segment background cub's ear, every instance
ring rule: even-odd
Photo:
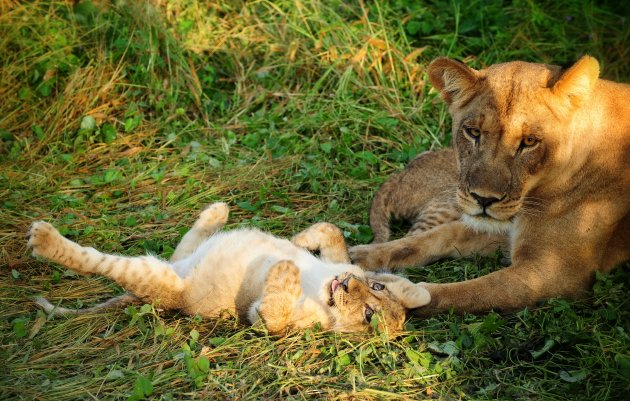
[[[456,102],[464,100],[473,95],[472,91],[478,79],[478,72],[462,63],[445,57],[441,57],[436,59],[429,65],[428,70],[429,78],[434,87],[438,89],[442,97],[449,105]]]
[[[563,73],[551,89],[553,94],[564,99],[568,100],[570,106],[577,107],[587,101],[592,90],[599,76],[599,63],[595,58],[588,56],[584,56]]]

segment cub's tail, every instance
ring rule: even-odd
[[[95,313],[114,308],[121,308],[131,304],[140,302],[140,300],[134,295],[130,293],[125,293],[112,298],[106,301],[91,307],[79,309],[73,309],[56,306],[49,302],[46,298],[40,297],[34,297],[32,300],[48,314],[54,316],[75,316],[84,314]]]

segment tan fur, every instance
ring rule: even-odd
[[[205,210],[184,237],[168,262],[152,256],[127,257],[104,254],[92,248],[83,247],[65,238],[50,223],[36,222],[30,227],[28,244],[33,250],[33,254],[63,265],[83,274],[99,274],[111,278],[131,293],[90,308],[90,312],[135,301],[136,297],[168,309],[176,309],[210,318],[219,316],[224,312],[234,313],[253,324],[261,321],[271,333],[282,334],[288,330],[309,327],[319,323],[322,328],[345,332],[370,330],[371,319],[365,318],[368,307],[381,317],[379,323],[382,330],[394,332],[402,328],[407,310],[427,304],[430,300],[428,291],[404,278],[388,274],[367,272],[351,264],[342,233],[331,223],[318,223],[296,236],[292,242],[252,229],[218,232],[227,221],[228,206],[218,202]],[[51,314],[73,315],[84,311],[55,307],[42,297],[35,302]],[[320,252],[321,258],[317,258],[308,250]]]
[[[411,223],[408,235],[416,234],[460,218],[460,214],[455,201],[455,190],[458,171],[456,165],[451,162],[454,157],[454,151],[449,149],[441,152],[424,152],[412,160],[403,172],[393,176],[381,187],[374,197],[370,210],[370,223],[374,236],[374,242],[378,243],[387,241],[390,236],[390,220],[393,218],[407,221]],[[440,170],[440,174],[429,175],[425,173]]]
[[[595,271],[607,272],[630,257],[630,86],[598,79],[599,67],[595,59],[585,56],[565,72],[556,66],[518,62],[499,64],[477,71],[447,58],[438,58],[429,67],[429,77],[448,105],[453,122],[454,154],[450,149],[439,152],[446,161],[442,167],[427,166],[404,178],[412,183],[416,177],[418,189],[435,177],[446,182],[444,188],[453,188],[452,195],[462,216],[458,219],[392,242],[359,246],[350,249],[351,259],[365,268],[400,268],[412,265],[421,265],[442,257],[492,253],[501,248],[509,252],[512,260],[511,266],[479,278],[459,283],[425,285],[432,297],[431,303],[418,311],[423,314],[454,308],[461,311],[520,308],[554,296],[579,297],[591,286]],[[432,201],[422,195],[415,209],[421,210]],[[442,171],[460,169],[455,181]],[[414,195],[406,198],[416,203],[418,197]]]

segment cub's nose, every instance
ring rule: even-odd
[[[471,196],[475,199],[480,206],[485,209],[486,208],[492,204],[495,203],[501,199],[494,197],[483,197],[474,192],[470,192]]]

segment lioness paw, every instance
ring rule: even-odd
[[[405,294],[405,298],[403,302],[405,306],[409,309],[413,309],[422,307],[428,305],[431,301],[431,295],[429,291],[425,286],[426,283],[418,283],[414,286],[406,289]]]
[[[63,237],[61,235],[51,224],[41,221],[37,221],[32,224],[27,234],[28,240],[27,246],[32,249],[34,256],[50,257],[51,252],[62,245],[62,241]]]

